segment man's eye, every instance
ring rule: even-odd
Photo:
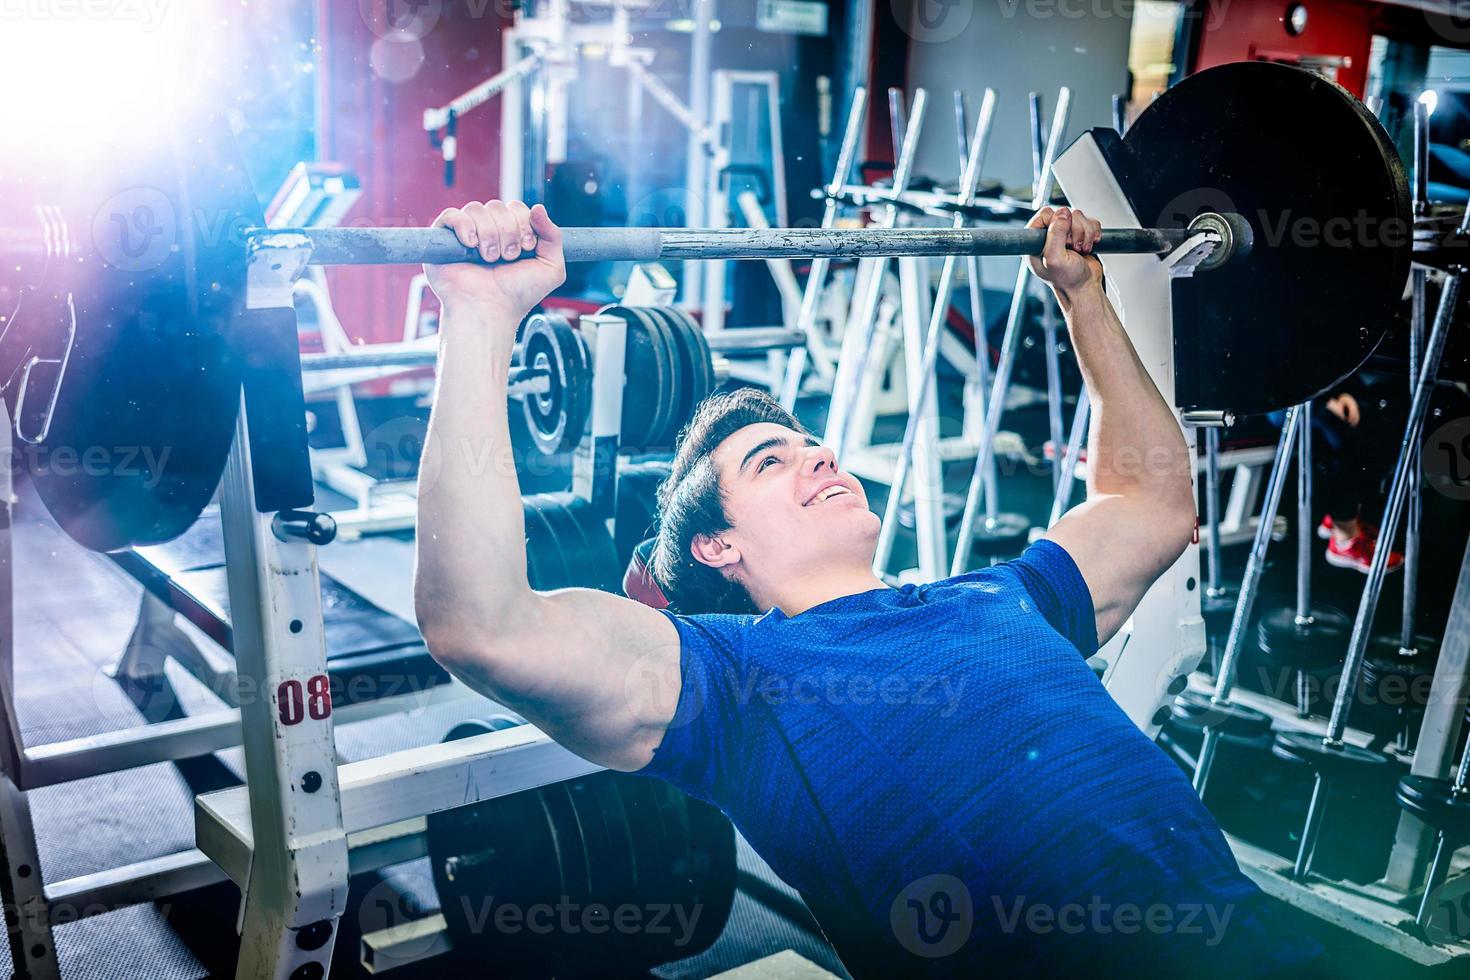
[[[759,463],[757,472],[763,472],[767,467],[770,464],[779,462],[778,457],[772,456],[767,456]]]

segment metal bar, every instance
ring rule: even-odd
[[[1417,442],[1411,448],[1408,475],[1408,510],[1405,527],[1401,629],[1401,651],[1411,651],[1415,648],[1416,610],[1422,513],[1421,480],[1422,472],[1421,447]],[[1413,192],[1413,212],[1416,218],[1426,213],[1428,208],[1429,124],[1428,106],[1416,99],[1413,104]],[[1410,391],[1412,397],[1424,340],[1427,272],[1421,267],[1414,267],[1411,280],[1412,303],[1408,348]]]
[[[1031,275],[1030,262],[1022,261],[1019,265],[999,361],[989,396],[984,428],[977,446],[977,454],[951,566],[951,575],[961,574],[968,563],[981,495],[993,456],[993,448],[1018,347],[1021,319]],[[1060,92],[1042,166],[1042,179],[1038,182],[1033,200],[1034,209],[1039,210],[1050,195],[1053,163],[1057,155],[1070,112],[1070,90],[1064,86]]]
[[[1058,333],[1057,310],[1054,299],[1049,295],[1043,299],[1044,306],[1042,315],[1045,350],[1046,382],[1048,417],[1048,432],[1053,447],[1054,457],[1051,469],[1055,494],[1060,486],[1060,455],[1063,439],[1062,398],[1059,355],[1057,337]]]
[[[805,342],[804,331],[779,328],[734,328],[711,334],[705,339],[713,352],[752,353],[764,351],[801,348]]]
[[[753,260],[774,258],[993,255],[1040,256],[1045,242],[1045,230],[1024,228],[879,228],[857,229],[795,229],[563,228],[563,251],[568,262],[688,260]],[[309,244],[312,265],[371,265],[472,263],[486,264],[477,250],[462,245],[451,230],[440,228],[335,228],[257,229],[249,232],[250,244],[255,249]],[[1185,241],[1204,233],[1185,229],[1143,229],[1117,228],[1102,230],[1095,253],[1167,255]]]
[[[483,104],[511,84],[537,68],[541,64],[542,56],[538,53],[523,58],[510,67],[500,72],[457,97],[444,106],[424,110],[423,127],[429,133],[443,128],[447,125],[451,116],[461,116]]]
[[[1422,365],[1416,378],[1413,397],[1381,525],[1380,535],[1356,615],[1324,741],[1326,745],[1340,745],[1366,651],[1373,620],[1381,594],[1395,530],[1403,512],[1413,449],[1420,441],[1431,395],[1464,276],[1464,270],[1457,270],[1446,279]],[[1304,878],[1309,871],[1321,823],[1321,814],[1329,786],[1319,770],[1301,839],[1294,871],[1298,879]],[[1470,223],[1470,210],[1459,227],[1462,235]]]
[[[1206,595],[1213,598],[1220,595],[1221,560],[1220,523],[1219,428],[1209,426],[1205,431],[1205,456],[1206,484],[1205,501],[1208,536],[1206,551],[1208,563],[1208,573],[1206,581]]]
[[[824,436],[824,440],[840,459],[844,453],[855,410],[860,401],[867,376],[869,355],[874,343],[877,315],[887,264],[886,257],[878,257],[876,261],[859,266],[860,289],[855,290],[844,332]],[[912,116],[904,123],[902,144],[896,146],[896,163],[892,180],[892,188],[897,194],[907,189],[927,108],[927,91],[921,88],[916,90],[912,106]],[[880,231],[892,231],[899,218],[899,208],[890,204],[880,220]],[[900,99],[894,103],[896,112],[901,114],[902,104]]]
[[[1311,580],[1311,559],[1313,530],[1312,523],[1312,495],[1313,491],[1311,442],[1312,432],[1312,404],[1310,400],[1299,405],[1300,422],[1297,443],[1298,488],[1297,531],[1297,579],[1295,621],[1298,626],[1309,625],[1312,619]]]
[[[1395,529],[1402,515],[1413,448],[1421,439],[1430,398],[1465,273],[1456,271],[1446,279],[1422,366],[1417,378],[1412,402],[1381,525],[1380,536],[1357,612],[1325,742],[1340,743],[1366,651],[1373,619],[1385,579]]]
[[[989,390],[990,380],[989,347],[986,331],[981,264],[979,256],[965,256],[971,321],[975,334],[975,351],[976,365],[973,377],[967,379],[965,391],[965,433],[969,432],[970,404],[981,405]],[[968,128],[964,94],[958,89],[955,93],[956,130],[962,167],[968,156]],[[985,486],[984,512],[988,521],[994,519],[998,510],[998,491],[999,477],[995,461],[992,457],[987,474]],[[971,189],[968,201],[973,204],[978,198],[979,172],[976,187]]]
[[[1028,94],[1028,105],[1030,129],[1033,178],[1033,188],[1039,188],[1042,182],[1044,169],[1043,160],[1046,135],[1042,127],[1041,115],[1042,109],[1040,93],[1033,91]]]
[[[895,539],[898,523],[897,518],[920,430],[925,420],[920,412],[910,411],[890,486],[874,560],[874,567],[880,575],[884,571]],[[923,406],[929,400],[936,372],[939,345],[953,283],[955,257],[949,256],[943,264],[937,293],[923,342],[923,355],[918,376],[920,388],[913,400],[913,406]],[[966,198],[973,194],[988,146],[994,111],[995,92],[987,88],[973,136],[969,141],[960,183],[960,194]],[[957,226],[963,219],[957,216],[954,221]]]
[[[835,222],[841,206],[834,195],[850,173],[862,127],[866,106],[867,90],[860,87],[854,91],[846,126],[832,178],[827,187],[828,196],[824,208],[821,229],[830,229]],[[817,306],[830,270],[830,257],[818,256],[813,260],[805,283],[801,305],[795,326],[805,336],[811,332],[815,323]],[[807,357],[807,349],[803,346],[794,349],[788,362],[786,374],[780,394],[780,404],[789,411],[794,410]]]
[[[1286,479],[1290,456],[1300,425],[1300,406],[1292,406],[1287,412],[1268,481],[1260,518],[1244,571],[1234,614],[1217,675],[1212,701],[1227,702],[1234,684],[1246,630],[1251,618],[1265,564],[1265,559]],[[1197,793],[1203,798],[1218,743],[1218,731],[1212,727],[1206,727],[1192,783]]]
[[[1048,529],[1055,525],[1066,511],[1069,503],[1082,441],[1086,435],[1090,410],[1090,395],[1085,385],[1079,393],[1064,457],[1061,461],[1060,475],[1047,525]]]
[[[1450,773],[1466,713],[1467,695],[1470,691],[1470,544],[1463,552],[1430,689],[1431,695],[1425,709],[1413,756],[1411,772],[1416,776],[1444,778]],[[1422,853],[1432,836],[1429,827],[1407,811],[1401,813],[1394,846],[1384,880],[1388,887],[1406,893],[1415,887],[1423,864]]]

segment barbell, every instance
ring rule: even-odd
[[[178,120],[170,144],[75,174],[25,174],[0,203],[0,314],[20,308],[0,337],[0,372],[12,417],[52,405],[45,433],[36,419],[17,419],[37,493],[63,529],[85,546],[104,551],[165,541],[187,530],[213,494],[232,443],[242,384],[251,407],[251,438],[257,467],[272,457],[271,447],[305,442],[295,322],[289,305],[246,292],[251,273],[284,262],[367,264],[476,260],[447,230],[370,228],[268,230],[224,115],[208,106]],[[1090,133],[1143,229],[1108,229],[1098,251],[1164,253],[1195,236],[1223,265],[1173,283],[1175,393],[1177,407],[1248,414],[1299,404],[1355,371],[1381,339],[1407,278],[1413,221],[1404,169],[1376,119],[1344,90],[1306,71],[1258,62],[1220,66],[1184,79],[1150,105],[1122,139],[1108,129]],[[573,258],[631,260],[971,254],[1036,254],[1043,235],[1030,229],[634,229],[566,229],[566,249]],[[257,507],[273,506],[257,485]]]

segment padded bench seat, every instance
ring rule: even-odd
[[[449,675],[430,657],[416,626],[372,603],[322,571],[320,577],[328,672],[333,684],[333,700],[336,706],[419,691],[450,681]],[[171,542],[109,554],[110,559],[154,596],[192,623],[227,651],[233,650],[222,528],[217,508],[211,506],[187,532]],[[328,547],[351,548],[355,543],[343,542]]]

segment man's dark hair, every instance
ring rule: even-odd
[[[696,535],[718,535],[731,527],[717,473],[711,457],[715,448],[733,433],[751,424],[772,423],[806,434],[807,430],[769,395],[756,389],[746,388],[709,397],[701,404],[679,438],[670,474],[658,490],[660,525],[652,556],[652,572],[673,609],[684,614],[758,612],[746,589],[720,572],[694,559],[690,549]]]

